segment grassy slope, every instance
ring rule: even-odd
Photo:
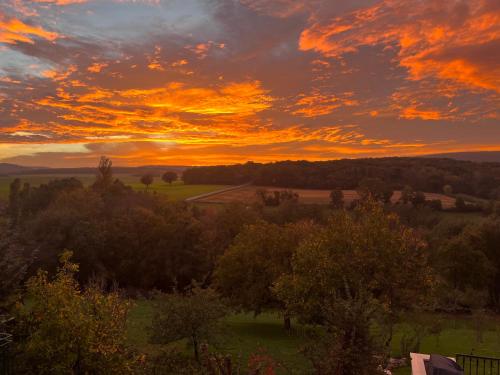
[[[157,177],[154,182],[149,188],[149,190],[167,194],[170,199],[177,200],[181,200],[193,196],[221,189],[227,186],[222,185],[184,185],[181,181],[177,181],[169,185],[162,181]],[[49,182],[51,180],[64,178],[72,176],[58,175],[23,175],[18,177],[24,182],[28,182],[34,186]],[[137,190],[143,190],[146,188],[139,181],[140,177],[131,175],[119,175],[114,176],[121,180],[126,184],[131,186]],[[4,177],[0,177],[0,199],[7,199],[9,191],[9,185],[16,178],[12,176]],[[86,185],[91,184],[95,179],[95,175],[89,175],[84,174],[74,176]]]
[[[226,321],[227,331],[227,336],[220,351],[231,353],[234,358],[242,357],[244,362],[250,353],[264,349],[271,355],[285,366],[287,374],[301,374],[307,372],[308,364],[306,360],[299,352],[305,340],[299,329],[292,334],[288,334],[283,330],[281,318],[277,315],[266,313],[255,318],[250,314],[239,314],[228,317]],[[483,343],[477,343],[476,334],[470,317],[440,316],[436,315],[435,318],[445,318],[444,329],[439,338],[439,344],[435,336],[428,336],[424,338],[420,351],[427,353],[438,353],[449,356],[453,356],[458,353],[473,353],[479,355],[493,356],[500,357],[500,317],[488,319],[487,330],[484,334]],[[150,301],[138,301],[131,312],[129,319],[128,335],[130,344],[148,352],[154,352],[156,347],[148,342],[148,333],[147,328],[150,324],[153,311]],[[400,356],[400,341],[403,334],[410,327],[406,324],[397,325],[392,346],[392,356]],[[409,368],[397,370],[396,374],[401,375],[410,374]]]

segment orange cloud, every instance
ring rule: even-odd
[[[337,108],[344,106],[355,106],[359,104],[356,100],[350,99],[352,93],[344,93],[342,97],[330,94],[331,95],[323,94],[315,88],[309,95],[301,94],[293,106],[292,114],[304,117],[316,117],[330,114]]]
[[[89,0],[31,0],[34,2],[39,3],[43,3],[59,5],[61,6],[74,4],[83,3],[87,2]]]
[[[152,108],[161,108],[169,111],[201,114],[208,115],[219,115],[230,114],[248,116],[269,108],[271,104],[272,99],[261,86],[260,82],[256,81],[251,82],[231,83],[218,89],[212,88],[190,88],[186,87],[182,84],[174,83],[170,84],[166,87],[143,90],[134,89],[122,91],[120,94],[122,97]]]
[[[59,73],[50,71],[46,75],[58,83],[57,96],[48,96],[33,103],[30,108],[50,113],[58,119],[40,126],[45,129],[44,134],[54,142],[58,139],[65,141],[80,142],[92,139],[109,140],[118,137],[140,140],[173,140],[190,143],[205,142],[238,142],[242,133],[258,142],[264,131],[277,134],[277,129],[270,132],[266,126],[260,126],[256,114],[269,108],[273,100],[261,86],[260,82],[256,81],[233,83],[211,88],[193,87],[178,83],[172,83],[160,88],[113,90],[87,86],[78,81],[78,86],[73,84],[74,80],[61,81],[61,77],[67,77],[68,72]],[[16,128],[2,128],[0,133],[33,132],[34,126],[22,122]],[[278,138],[282,138],[288,130],[279,130]],[[276,138],[271,136],[266,139]]]
[[[98,73],[104,68],[108,66],[109,65],[105,63],[101,63],[95,62],[97,63],[94,63],[86,69],[90,72],[93,73]]]
[[[402,112],[401,117],[407,119],[417,119],[417,118],[425,120],[439,120],[446,119],[446,116],[441,113],[440,111],[436,110],[424,110],[412,107],[407,107],[409,108],[404,108]]]
[[[38,37],[44,39],[52,41],[59,37],[56,32],[51,32],[44,29],[42,27],[29,25],[17,19],[13,18],[8,19],[0,15],[0,43],[13,44],[19,42],[23,42],[33,44],[34,42],[34,37]]]
[[[206,43],[200,43],[194,46],[187,46],[186,48],[192,52],[196,54],[199,59],[203,59],[206,58],[210,50],[214,48],[222,49],[226,48],[224,43],[217,43],[213,41],[209,41]]]
[[[384,0],[371,7],[365,8],[325,21],[318,20],[322,16],[312,17],[313,23],[303,31],[300,37],[299,46],[302,51],[317,51],[328,57],[337,57],[358,51],[360,47],[381,45],[388,47],[396,46],[399,50],[398,55],[399,64],[408,69],[410,79],[417,80],[428,78],[455,81],[468,88],[492,90],[500,92],[500,71],[498,60],[490,56],[497,56],[500,39],[500,9],[494,6],[492,0],[473,0],[465,3],[456,1],[434,2]]]

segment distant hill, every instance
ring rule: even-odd
[[[29,173],[30,170],[41,168],[39,167],[31,167],[21,166],[14,164],[4,163],[0,163],[0,176],[2,175],[6,175],[24,173]]]
[[[95,167],[65,168],[32,167],[30,167],[4,163],[0,163],[0,175],[24,175],[28,174],[32,175],[49,174],[73,175],[84,174],[93,174],[97,171]],[[183,172],[188,167],[182,166],[155,166],[124,167],[114,166],[112,171],[116,174],[125,174],[138,175],[151,174],[157,176],[161,175],[166,171],[173,171],[179,173]]]
[[[500,151],[479,151],[475,152],[464,152],[444,153],[438,154],[426,155],[423,157],[430,158],[448,158],[457,160],[479,162],[500,162]]]

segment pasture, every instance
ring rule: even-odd
[[[230,315],[225,321],[226,332],[218,350],[225,353],[230,353],[235,361],[239,358],[244,363],[250,354],[262,349],[283,365],[286,374],[300,374],[307,373],[308,362],[300,351],[306,342],[306,334],[304,329],[294,323],[292,333],[287,333],[283,328],[282,318],[278,314],[267,312],[255,317],[251,314],[238,314]],[[430,333],[424,336],[421,343],[420,351],[426,353],[438,353],[449,356],[454,356],[459,353],[498,357],[500,353],[500,316],[491,316],[484,318],[481,325],[482,329],[482,342],[478,338],[477,322],[471,315],[448,315],[435,313],[426,317],[428,321],[442,321],[442,330],[439,335]],[[160,348],[148,342],[149,328],[153,313],[152,302],[145,300],[138,300],[130,313],[128,321],[128,340],[129,344],[148,353],[154,353]],[[406,317],[396,327],[391,349],[391,357],[401,357],[401,340],[404,334],[409,334],[420,327],[413,324],[413,317]],[[403,375],[410,374],[409,368],[400,368],[394,374]],[[184,341],[174,344],[190,353]]]
[[[247,186],[242,188],[225,192],[218,193],[196,200],[196,202],[203,203],[224,203],[235,202],[252,203],[257,202],[258,198],[255,192],[259,189],[265,189],[269,191],[283,190],[283,188],[271,187]],[[330,201],[330,190],[295,189],[290,189],[299,195],[299,202],[307,204],[328,204]],[[455,207],[455,199],[446,195],[434,193],[425,193],[427,200],[441,200],[444,209]],[[359,198],[358,193],[354,190],[343,190],[345,204],[348,205],[354,200]],[[391,199],[393,203],[397,202],[401,196],[401,191],[395,191]]]
[[[186,185],[182,181],[178,180],[170,184],[163,182],[159,176],[155,176],[152,185],[149,186],[148,191],[166,194],[171,200],[181,200],[203,194],[214,192],[229,187],[226,185]],[[37,186],[48,182],[55,179],[74,177],[81,181],[86,186],[92,184],[95,179],[95,175],[91,174],[63,175],[65,174],[42,174],[38,175],[28,175],[0,176],[0,200],[6,200],[8,196],[10,183],[16,178],[20,178],[23,183],[28,182],[33,186]],[[217,204],[233,202],[253,203],[257,201],[256,191],[259,189],[266,189],[269,191],[282,190],[284,188],[255,186],[246,186],[238,189],[222,192],[198,199],[193,202],[200,204]],[[299,202],[306,204],[328,204],[330,200],[330,190],[296,189],[291,189],[299,195]],[[114,177],[119,179],[136,190],[146,190],[146,188],[140,181],[140,176],[129,174],[116,174]],[[425,193],[427,200],[441,200],[444,209],[453,208],[455,205],[455,199],[446,195],[434,193]],[[354,190],[343,190],[345,204],[348,205],[354,200],[359,198],[358,193]],[[398,201],[401,196],[401,191],[395,191],[391,199],[393,203]]]
[[[194,196],[222,189],[227,186],[223,185],[186,185],[180,180],[176,181],[171,184],[164,183],[159,176],[155,176],[153,184],[147,190],[165,194],[172,200],[182,200]],[[33,186],[37,186],[48,182],[55,179],[74,177],[81,181],[85,185],[87,186],[93,183],[95,179],[95,175],[91,174],[63,175],[65,174],[42,174],[40,175],[28,175],[0,176],[0,200],[6,200],[8,197],[10,183],[16,178],[20,178],[22,183],[27,182]],[[119,179],[136,190],[146,190],[145,186],[140,181],[140,176],[128,174],[116,174],[114,177]]]

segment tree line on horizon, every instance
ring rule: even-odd
[[[186,169],[183,173],[183,181],[188,184],[232,184],[236,185],[250,182],[256,185],[291,188],[332,190],[334,189],[355,190],[363,179],[374,178],[382,180],[393,190],[401,190],[407,185],[418,191],[443,193],[443,186],[450,186],[455,193],[467,194],[486,199],[500,199],[500,163],[481,163],[448,159],[418,158],[392,158],[354,159],[348,159],[312,162],[308,161],[287,161],[264,164],[249,162],[244,164],[196,167]]]

